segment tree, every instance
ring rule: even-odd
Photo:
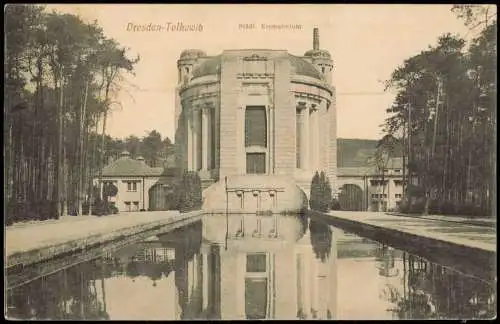
[[[148,165],[153,167],[157,167],[159,155],[162,150],[164,146],[162,142],[161,134],[155,130],[152,130],[147,136],[142,139],[141,152],[145,160]]]
[[[455,13],[459,19],[463,20],[465,25],[471,30],[477,29],[479,27],[483,27],[480,29],[485,29],[495,20],[496,16],[496,7],[492,5],[476,5],[469,4],[465,5],[453,5],[451,11]]]
[[[320,177],[318,172],[315,172],[311,182],[310,193],[309,207],[314,210],[316,210],[318,205],[319,189],[319,185]]]
[[[430,206],[438,204],[437,211],[449,213],[490,214],[494,203],[492,198],[495,184],[491,178],[495,178],[494,140],[491,135],[496,129],[495,115],[496,80],[494,76],[496,68],[496,22],[487,22],[486,26],[467,49],[465,40],[447,33],[439,38],[437,44],[408,59],[394,71],[387,83],[388,88],[398,91],[393,104],[387,111],[392,114],[385,122],[384,129],[388,134],[397,135],[403,130],[407,135],[405,150],[407,150],[410,187],[414,177],[424,193],[425,204],[421,204],[420,212],[427,213]],[[470,78],[470,70],[476,71],[477,78]]]
[[[187,171],[183,173],[182,180],[178,189],[179,193],[179,199],[178,208],[180,212],[187,212],[200,209],[202,206],[202,195],[201,180],[197,172],[193,171]]]
[[[133,135],[131,135],[125,139],[125,146],[126,150],[130,153],[131,157],[136,157],[140,154],[141,150],[142,142],[141,144],[141,139]]]
[[[120,48],[119,44],[113,39],[103,39],[98,50],[98,61],[101,68],[102,87],[101,88],[104,92],[102,134],[102,138],[101,147],[102,153],[99,166],[99,180],[102,184],[102,169],[105,163],[104,150],[105,145],[106,123],[111,104],[116,103],[111,100],[111,92],[114,86],[116,92],[117,83],[121,78],[121,74],[122,70],[132,73],[134,65],[139,61],[139,57],[132,59],[127,58],[125,48]]]
[[[47,13],[42,6],[30,5],[7,5],[6,10],[6,57],[4,123],[6,177],[4,197],[9,209],[8,223],[24,218],[43,219],[58,217],[67,213],[81,214],[81,202],[85,194],[92,195],[92,180],[98,167],[99,156],[104,156],[104,148],[96,145],[105,138],[96,134],[100,117],[110,102],[102,99],[102,72],[104,66],[110,66],[99,55],[102,41],[107,39],[102,30],[96,23],[86,24],[77,16],[65,14]],[[119,87],[119,79],[115,79],[109,94],[115,93]],[[128,71],[134,64],[121,66]],[[118,44],[114,43],[118,52],[123,53]]]
[[[310,200],[309,205],[311,209],[319,211],[326,212],[330,209],[330,205],[332,200],[332,193],[331,186],[328,179],[323,171],[320,173],[316,172],[312,180],[311,185]]]

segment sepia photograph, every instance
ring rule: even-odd
[[[4,319],[15,321],[60,320],[384,320],[491,320],[497,317],[497,7],[491,4],[38,4],[4,4]]]

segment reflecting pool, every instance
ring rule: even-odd
[[[7,317],[22,319],[99,319],[122,320],[221,319],[449,319],[493,318],[496,314],[496,284],[428,261],[424,258],[346,232],[304,215],[205,215],[201,221],[176,230],[103,255],[95,260],[74,265],[50,275],[32,280],[7,291]]]

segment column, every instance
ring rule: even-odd
[[[209,158],[209,124],[209,111],[208,107],[205,107],[202,111],[202,126],[201,124],[202,132],[202,168],[203,172],[208,170]]]
[[[315,105],[311,105],[311,113],[309,126],[312,133],[310,136],[311,140],[310,157],[310,166],[313,171],[319,171],[318,159],[319,160],[318,154],[319,156],[319,126],[318,111]]]
[[[186,121],[187,127],[186,125],[187,139],[187,160],[188,170],[192,170],[194,169],[193,162],[193,129],[192,113],[188,113],[190,114],[186,114]]]
[[[320,139],[320,135],[322,131],[321,124],[320,111],[320,107],[316,105],[314,105],[316,110],[315,111],[316,116],[315,119],[315,129],[316,135],[315,133],[316,139],[316,165],[317,169],[322,169],[321,159],[320,151],[321,153]],[[328,136],[326,133],[324,136]]]
[[[193,140],[193,169],[194,171],[198,171],[200,167],[199,163],[199,153],[198,153],[200,142],[199,144],[199,139],[198,135],[201,127],[199,120],[199,109],[197,109],[199,108],[193,109],[192,120],[193,118],[193,136],[192,134]]]
[[[312,265],[312,273],[311,277],[312,281],[311,290],[311,309],[312,309],[317,312],[316,313],[316,318],[319,318],[320,312],[319,306],[318,285],[318,264],[319,260],[317,258],[313,257],[311,267]],[[312,313],[311,316],[313,315]]]
[[[199,265],[199,258],[198,260],[199,254],[197,253],[196,252],[193,256],[193,281],[191,286],[192,288],[192,298],[191,296],[192,303],[191,301],[192,312],[193,316],[197,317],[199,314],[199,305],[200,307],[199,298]]]
[[[207,311],[208,310],[209,300],[209,268],[208,263],[209,257],[208,259],[209,254],[205,251],[202,255],[202,287],[202,307],[203,311]]]
[[[302,276],[303,282],[303,309],[304,315],[306,315],[308,320],[310,319],[311,299],[310,291],[311,286],[310,282],[311,278],[311,267],[312,259],[309,250],[303,256],[302,260],[303,278]]]
[[[308,122],[308,127],[310,131],[308,138],[309,140],[309,149],[308,154],[309,168],[312,172],[316,171],[315,166],[314,156],[315,146],[315,131],[314,126],[315,128],[314,121],[314,112],[312,109],[308,108],[307,109],[309,115]]]
[[[301,150],[300,159],[301,169],[305,170],[309,169],[309,117],[309,111],[307,107],[303,107],[301,112],[302,116],[301,121],[301,128],[302,126],[301,135]]]
[[[239,174],[246,174],[246,158],[245,135],[245,106],[241,105],[243,106],[239,106],[236,117],[237,119],[234,124],[236,137],[237,137],[237,141],[236,158],[238,161],[237,169]]]
[[[207,119],[208,125],[207,130],[208,134],[208,138],[207,143],[208,143],[207,148],[208,161],[207,166],[208,170],[211,170],[215,168],[215,165],[212,165],[212,157],[214,153],[216,147],[212,147],[212,143],[214,143],[213,138],[213,127],[215,127],[213,124],[213,118],[214,120],[213,114],[215,113],[214,108],[213,106],[209,106],[207,111],[208,121]]]
[[[194,282],[195,276],[194,272],[195,268],[194,263],[194,256],[193,259],[187,261],[187,293],[186,291],[188,306],[189,304],[192,308],[191,302],[193,298],[194,286]],[[189,309],[189,314],[192,310],[193,309]]]
[[[271,145],[272,145],[271,120],[271,106],[267,105],[266,108],[266,130],[267,134],[266,135],[267,145],[266,162],[266,172],[267,174],[271,174],[272,170],[272,161],[271,154],[272,150]]]

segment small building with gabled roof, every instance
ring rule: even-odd
[[[109,197],[109,201],[117,207],[120,212],[148,210],[160,210],[167,208],[164,202],[168,191],[162,187],[166,187],[171,190],[172,185],[177,174],[175,169],[169,169],[161,167],[151,167],[147,165],[142,157],[132,158],[129,152],[125,151],[121,153],[119,158],[105,166],[102,170],[102,181],[106,184],[113,183],[119,191],[115,197]],[[99,184],[99,174],[96,174],[94,181],[95,186]]]

